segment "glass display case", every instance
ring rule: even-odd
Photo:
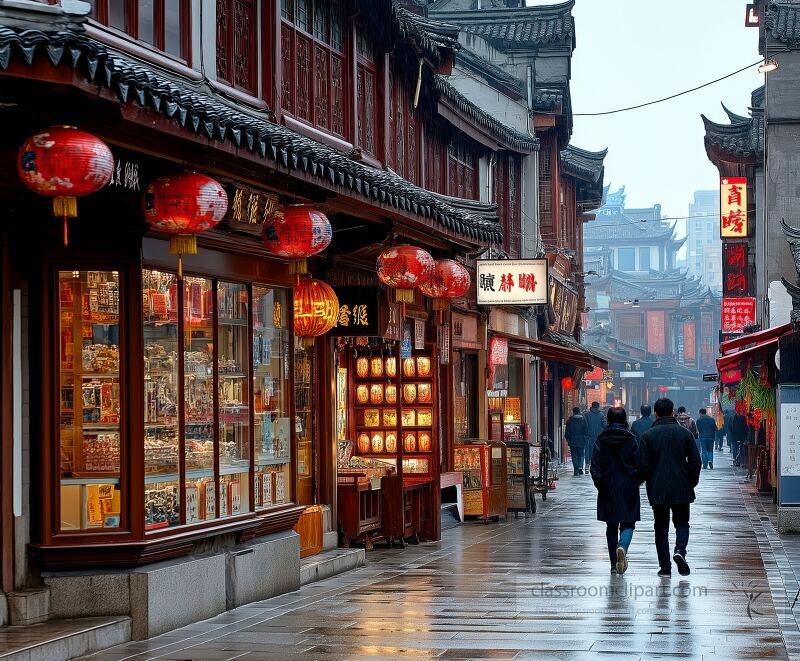
[[[484,520],[494,519],[507,514],[507,457],[505,444],[498,441],[473,441],[468,444],[454,446],[454,470],[463,472],[464,506],[465,515],[478,517]]]
[[[60,531],[121,528],[121,502],[120,475],[123,421],[121,417],[122,378],[120,355],[120,279],[117,271],[60,271],[58,275],[59,343],[59,511]]]
[[[524,512],[526,516],[537,510],[534,498],[533,481],[538,475],[538,471],[531,472],[534,465],[538,466],[538,448],[534,448],[526,442],[507,442],[507,477],[508,511],[517,514]]]
[[[297,503],[305,505],[313,505],[318,499],[315,493],[315,476],[318,457],[315,435],[314,412],[315,408],[314,395],[314,369],[315,349],[313,345],[305,346],[300,338],[295,338],[294,370],[295,408],[295,432],[297,439],[297,470],[298,486]]]

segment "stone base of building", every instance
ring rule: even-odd
[[[125,570],[101,570],[90,572],[59,572],[44,574],[43,579],[50,592],[50,617],[57,618],[126,615],[132,618],[132,637],[137,640],[149,638],[179,627],[215,616],[229,609],[298,589],[300,584],[299,536],[290,530],[284,533],[258,538],[243,544],[211,550],[206,553]]]
[[[777,511],[777,523],[778,531],[782,533],[800,533],[800,506],[778,506]]]

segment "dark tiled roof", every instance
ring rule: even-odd
[[[432,10],[432,14],[442,19],[459,25],[465,31],[485,39],[501,50],[520,48],[533,48],[549,45],[562,45],[575,48],[575,24],[571,13],[575,0],[571,0],[560,4],[512,9],[495,9],[460,11]]]
[[[708,119],[705,115],[701,116],[705,126],[705,139],[706,149],[710,159],[715,162],[716,157],[712,154],[712,150],[725,154],[735,160],[756,160],[763,157],[764,141],[763,142],[764,128],[763,110],[755,110],[751,118],[742,118],[729,124],[719,124]]]
[[[593,152],[581,149],[569,144],[566,149],[562,150],[560,154],[560,159],[562,170],[565,174],[593,183],[602,182],[604,170],[604,159],[608,152],[608,149],[598,152]]]
[[[771,36],[791,47],[800,45],[800,5],[794,2],[780,1],[773,1],[768,3],[765,20],[765,27]]]
[[[65,66],[76,70],[89,81],[113,91],[121,103],[138,105],[176,121],[180,128],[220,143],[229,142],[270,162],[269,166],[301,171],[318,179],[323,186],[342,188],[353,194],[433,221],[444,229],[482,243],[497,242],[503,240],[499,222],[485,214],[474,215],[445,201],[442,197],[414,185],[389,171],[373,168],[352,159],[338,151],[264,119],[263,113],[251,111],[216,94],[206,84],[192,82],[143,63],[96,42],[80,32],[62,30],[48,33],[38,30],[17,31],[0,25],[0,69],[7,69],[12,59],[30,65],[44,58],[54,66]]]
[[[763,109],[765,102],[765,86],[762,86],[754,90],[751,95],[751,109]]]
[[[391,10],[394,15],[400,36],[404,39],[412,39],[418,47],[423,49],[428,57],[435,63],[439,63],[451,55],[460,48],[458,37],[460,30],[458,26],[435,21],[416,14],[400,6],[397,0],[391,0]],[[361,0],[362,7],[372,14],[375,10],[375,0]]]
[[[533,107],[534,110],[540,112],[554,112],[559,113],[563,111],[564,101],[564,94],[563,90],[555,88],[538,88],[534,90]]]
[[[487,60],[468,48],[464,47],[457,54],[456,62],[496,83],[512,90],[521,97],[525,95],[525,87],[524,83],[506,72],[503,68]]]
[[[503,124],[493,116],[470,101],[442,76],[436,74],[435,83],[438,91],[464,114],[508,146],[517,151],[528,153],[538,150],[539,146],[538,138],[525,135],[518,131]]]

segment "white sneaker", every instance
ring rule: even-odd
[[[616,567],[618,574],[624,574],[628,567],[628,563],[625,550],[623,547],[618,547],[616,551],[617,559]]]

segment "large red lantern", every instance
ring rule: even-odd
[[[434,272],[435,263],[431,255],[424,250],[415,246],[398,246],[384,250],[377,259],[376,267],[378,277],[382,283],[395,289],[395,301],[403,303],[414,303],[414,289],[429,281]]]
[[[154,228],[172,235],[170,243],[170,252],[179,256],[179,277],[182,276],[182,254],[197,254],[196,235],[215,227],[225,215],[228,205],[227,195],[222,185],[214,179],[202,174],[190,172],[161,177],[152,182],[146,189],[144,197],[144,209],[145,219]]]
[[[286,206],[283,211],[264,225],[263,234],[265,246],[275,255],[289,259],[290,274],[307,273],[307,258],[316,254],[327,248],[331,241],[332,231],[330,223],[325,214],[308,205],[299,204]]]
[[[433,276],[427,281],[419,286],[420,291],[425,295],[433,299],[433,308],[440,311],[440,318],[443,311],[448,309],[451,300],[465,295],[469,290],[471,280],[468,270],[458,262],[450,259],[436,260]]]
[[[562,389],[566,391],[572,391],[575,387],[575,383],[572,377],[563,377],[561,381]]]
[[[41,195],[53,198],[53,212],[55,216],[63,218],[63,235],[64,245],[68,245],[68,218],[77,217],[77,198],[98,191],[110,181],[114,168],[113,156],[107,145],[95,136],[72,127],[50,127],[30,137],[20,148],[18,156],[18,169],[21,180],[28,188]]]
[[[326,333],[332,329],[336,323],[339,311],[339,304],[337,296],[331,287],[324,282],[313,278],[300,278],[294,290],[294,331],[296,336],[302,339],[304,345],[312,345],[315,338]]]

